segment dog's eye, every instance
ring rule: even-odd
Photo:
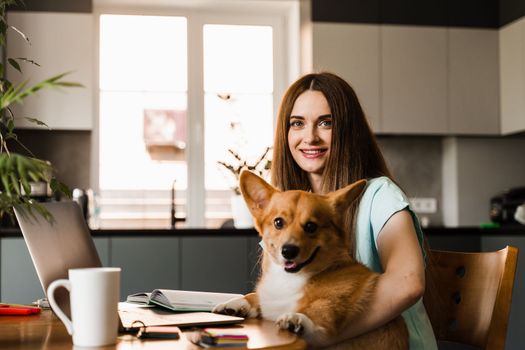
[[[282,229],[284,225],[284,220],[281,218],[279,217],[274,219],[274,225],[276,229]]]
[[[307,222],[304,226],[304,231],[307,233],[313,233],[317,230],[318,226],[316,223],[312,222]]]

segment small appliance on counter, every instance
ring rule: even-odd
[[[490,203],[490,211],[489,213],[491,221],[499,223],[503,225],[508,224],[521,224],[516,220],[515,216],[518,210],[518,218],[521,219],[521,215],[522,207],[525,203],[525,187],[515,187],[499,194],[491,198]]]

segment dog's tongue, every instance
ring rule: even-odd
[[[285,261],[284,266],[287,269],[293,269],[297,267],[297,266],[296,262],[292,261]]]

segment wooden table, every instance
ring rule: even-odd
[[[66,349],[87,349],[73,346],[71,337],[67,332],[65,327],[59,319],[47,309],[38,315],[26,316],[0,316],[0,349],[4,350],[17,349],[55,349],[59,350]],[[253,319],[244,322],[235,328],[241,327],[249,337],[248,347],[227,349],[282,349],[297,350],[306,348],[305,341],[286,331],[278,330],[273,322]],[[121,335],[116,345],[89,349],[117,349],[121,350],[134,349],[170,349],[174,350],[183,349],[197,350],[202,348],[189,342],[183,332],[180,340],[140,340],[128,335]]]

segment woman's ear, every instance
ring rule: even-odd
[[[264,180],[250,171],[245,170],[241,172],[239,183],[241,192],[250,211],[254,217],[258,217],[268,204],[272,195],[278,191]]]
[[[363,179],[355,182],[343,188],[329,194],[327,194],[335,210],[339,212],[343,212],[347,210],[354,200],[356,200],[361,194],[366,186],[367,181]]]

